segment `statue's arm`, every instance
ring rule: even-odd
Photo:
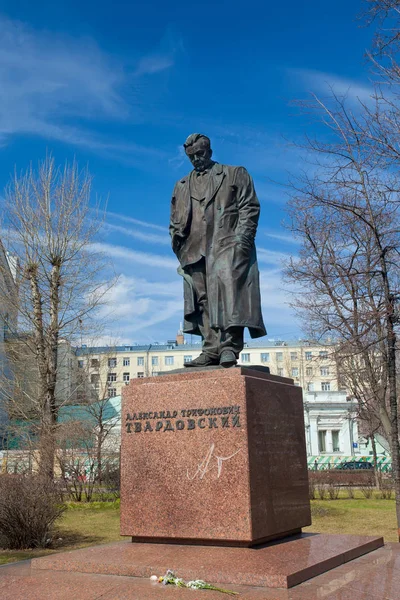
[[[169,231],[171,238],[171,242],[172,248],[174,253],[177,254],[182,244],[183,238],[182,233],[180,227],[180,223],[177,217],[176,205],[177,189],[177,183],[174,188],[171,200],[170,221],[169,227]]]
[[[259,218],[260,209],[260,205],[254,188],[254,184],[252,178],[244,167],[238,167],[235,174],[235,185],[237,189],[237,193],[239,216],[236,232],[238,239],[240,245],[246,249],[250,250],[254,244],[255,237]]]

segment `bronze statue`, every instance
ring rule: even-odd
[[[173,250],[180,262],[178,272],[184,279],[184,332],[201,335],[203,339],[202,352],[199,357],[184,365],[188,367],[205,367],[211,365],[234,366],[243,347],[244,328],[248,327],[252,339],[266,335],[261,310],[258,267],[254,241],[259,217],[260,206],[254,188],[253,181],[245,168],[219,164],[213,161],[210,139],[204,135],[196,133],[189,136],[183,146],[194,168],[189,174],[175,184],[171,205],[170,232]]]

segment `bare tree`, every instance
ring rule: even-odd
[[[94,243],[102,224],[104,212],[99,202],[91,199],[91,178],[87,170],[80,171],[76,163],[66,164],[64,168],[56,168],[53,158],[46,158],[35,171],[31,168],[21,175],[15,174],[5,193],[4,220],[8,230],[8,249],[15,259],[19,289],[18,309],[19,319],[19,331],[10,332],[9,339],[14,341],[14,353],[19,359],[9,391],[9,397],[14,413],[37,424],[37,437],[39,441],[40,470],[49,477],[53,477],[58,412],[60,404],[73,401],[73,386],[69,380],[71,353],[61,352],[62,344],[72,343],[81,335],[83,326],[92,329],[96,324],[96,311],[113,282],[112,278],[105,279],[105,258],[94,251]],[[27,387],[23,376],[28,370],[33,376],[33,384]],[[62,368],[67,374],[66,381],[61,376]]]
[[[292,197],[289,204],[292,229],[302,242],[300,258],[291,261],[287,269],[287,276],[303,288],[303,294],[296,303],[314,337],[329,335],[338,343],[338,352],[344,373],[353,374],[345,380],[360,402],[360,415],[366,412],[381,424],[391,444],[393,470],[396,492],[396,509],[400,535],[400,473],[399,428],[396,369],[396,353],[398,318],[399,280],[398,256],[400,247],[399,229],[399,183],[397,173],[388,164],[390,160],[381,138],[381,152],[376,151],[378,145],[373,134],[382,133],[383,115],[378,106],[375,112],[360,104],[355,115],[347,108],[345,99],[337,97],[332,91],[330,102],[326,104],[317,98],[306,107],[318,112],[329,133],[323,141],[308,139],[306,148],[315,158],[314,175],[306,174],[292,181]]]

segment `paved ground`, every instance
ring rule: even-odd
[[[97,575],[56,571],[32,570],[29,561],[0,567],[0,600],[124,600],[171,599],[216,600],[230,597],[217,592],[207,591],[196,591],[154,584],[148,579],[109,575]],[[289,590],[260,588],[244,586],[225,586],[230,589],[239,592],[239,598],[258,600],[400,600],[400,544],[387,544],[386,546],[360,558],[349,562]]]

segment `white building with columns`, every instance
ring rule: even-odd
[[[305,392],[303,396],[307,451],[308,456],[318,456],[325,455],[334,458],[354,456],[361,454],[357,418],[357,404],[355,400],[348,397],[344,391],[325,392],[319,391],[317,392]]]

